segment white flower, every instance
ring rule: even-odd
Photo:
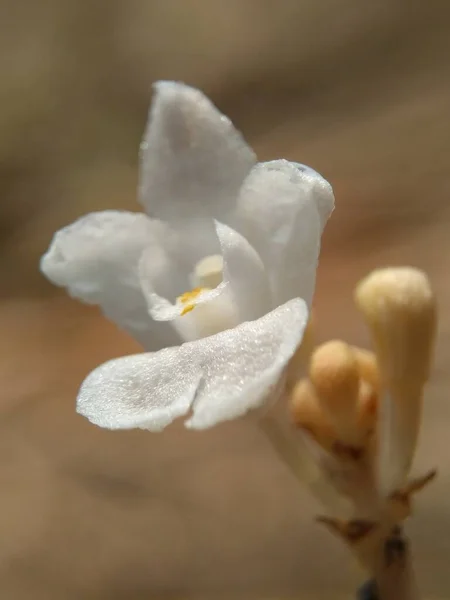
[[[149,352],[110,361],[93,371],[81,386],[77,410],[98,425],[114,429],[139,427],[158,431],[178,417],[192,412],[186,426],[202,429],[241,415],[263,404],[277,384],[302,339],[313,294],[322,231],[335,203],[330,185],[311,168],[283,160],[260,164],[230,121],[200,92],[179,83],[158,82],[142,148],[139,199],[147,214],[111,211],[90,214],[58,232],[41,262],[42,271],[55,284],[66,287],[69,293],[85,302],[99,305],[107,316],[138,339]]]

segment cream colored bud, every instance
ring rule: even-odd
[[[357,364],[360,377],[372,387],[374,391],[378,393],[380,390],[380,377],[379,370],[375,353],[365,349],[353,346],[352,347]]]
[[[437,317],[435,298],[425,273],[410,267],[375,270],[356,287],[355,300],[371,331],[379,366],[382,386],[385,391],[379,410],[378,441],[380,468],[380,485],[384,493],[390,493],[403,483],[411,465],[419,432],[423,387],[429,375],[433,352]]]
[[[360,382],[357,407],[357,423],[369,452],[373,458],[374,438],[374,434],[376,426],[379,397],[381,390],[380,376],[376,357],[373,352],[357,347],[352,347],[354,352],[357,363],[360,376]]]
[[[367,436],[371,434],[374,430],[376,425],[377,408],[378,400],[378,395],[370,383],[365,380],[361,380],[359,389],[357,407],[357,424],[362,436],[367,439]]]
[[[309,370],[309,377],[317,392],[321,404],[336,429],[341,443],[352,445],[360,445],[362,437],[357,424],[357,408],[360,380],[358,366],[352,347],[340,340],[336,340],[325,343],[316,348],[312,355]]]
[[[378,269],[367,277],[357,286],[355,296],[357,306],[363,314],[371,330],[380,367],[382,371],[383,378],[390,382],[394,381],[404,383],[414,381],[423,384],[429,376],[436,325],[436,302],[427,277],[419,270],[410,267]]]
[[[327,416],[324,412],[313,386],[308,379],[303,379],[295,385],[289,399],[289,408],[292,419],[297,427],[301,427],[310,433],[322,447],[331,450],[336,439],[336,434]]]

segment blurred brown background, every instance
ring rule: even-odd
[[[450,245],[450,5],[447,1],[357,0],[92,0],[0,0],[0,184],[3,192],[0,210],[0,493],[0,596],[6,600],[132,600],[189,597],[196,598],[319,597],[350,592],[358,575],[341,546],[313,523],[315,507],[305,492],[299,489],[258,432],[247,423],[233,423],[199,435],[175,429],[157,436],[140,432],[113,433],[94,428],[73,412],[77,385],[92,367],[111,357],[136,350],[136,346],[93,311],[68,300],[39,276],[37,263],[54,230],[88,211],[109,207],[136,208],[137,151],[149,103],[151,82],[158,78],[177,79],[202,88],[238,126],[264,159],[282,156],[312,165],[334,183],[338,207],[327,230],[317,293],[321,337],[341,335],[360,343],[367,337],[351,303],[352,287],[367,270],[378,265],[408,263],[427,269],[440,297],[441,317],[437,362],[427,399],[423,442],[418,464],[440,467],[440,480],[424,494],[411,527],[421,584],[428,596],[450,597],[450,468],[448,459],[450,326],[448,264]]]

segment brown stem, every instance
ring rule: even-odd
[[[374,581],[375,585],[366,587],[366,600],[372,597],[375,600],[417,600],[419,598],[412,566],[412,562],[409,542],[406,540],[400,527],[395,527],[390,535],[381,547],[375,565]],[[363,600],[364,587],[362,588],[359,597]],[[376,593],[375,597],[372,593]]]

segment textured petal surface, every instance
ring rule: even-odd
[[[149,350],[178,343],[179,339],[168,325],[153,322],[149,316],[145,299],[141,289],[138,274],[138,262],[145,248],[152,252],[155,263],[164,263],[164,254],[157,240],[164,235],[164,226],[160,223],[149,219],[146,215],[119,211],[106,211],[89,214],[56,233],[48,250],[41,260],[41,270],[54,284],[67,288],[70,295],[87,303],[99,305],[107,317],[114,321],[133,336]]]
[[[169,221],[204,216],[221,220],[221,215],[235,202],[240,186],[255,162],[255,156],[228,118],[221,114],[205,95],[195,89],[176,82],[160,82],[155,85],[155,93],[146,132],[141,147],[141,171],[139,197],[141,203],[150,215]]]
[[[334,207],[334,198],[331,186],[318,174],[310,168],[283,160],[257,164],[244,183],[232,221],[236,227],[251,243],[262,258],[270,276],[277,303],[281,303],[293,297],[300,296],[310,305],[313,297],[322,231]]]
[[[250,410],[261,406],[276,389],[285,368],[301,341],[308,317],[307,306],[301,299],[294,299],[256,321],[245,323],[234,329],[200,341],[195,349],[196,362],[202,366],[203,378],[194,402],[192,417],[187,422],[187,426],[196,429],[204,429],[223,421],[240,417]],[[193,354],[194,348],[188,349],[186,344],[185,351]]]
[[[235,418],[262,404],[277,385],[287,363],[300,343],[308,315],[305,303],[296,298],[256,321],[247,323],[207,338],[158,352],[125,357],[102,365],[88,376],[81,388],[78,399],[78,411],[96,424],[108,428],[127,428],[140,427],[158,431],[177,417],[193,409],[193,413],[187,423],[188,427],[200,429],[210,427],[222,421]]]
[[[95,424],[110,429],[122,429],[141,428],[157,431],[161,430],[178,417],[187,413],[191,406],[202,376],[199,366],[194,362],[189,365],[181,360],[180,347],[164,349],[158,352],[127,356],[107,362],[95,370],[86,378],[80,390],[77,401],[77,411]]]

